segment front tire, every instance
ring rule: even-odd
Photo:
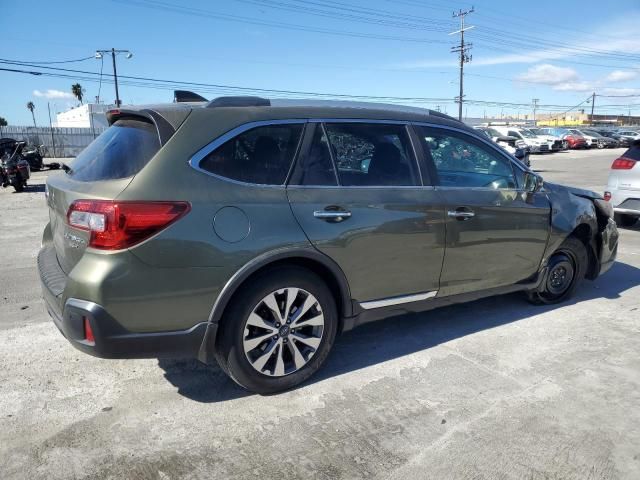
[[[543,283],[538,289],[527,292],[528,300],[534,304],[553,304],[562,302],[570,298],[575,292],[578,286],[585,276],[588,269],[589,257],[584,243],[576,237],[569,236],[549,259],[547,266],[547,274]]]
[[[311,271],[300,267],[277,267],[261,274],[242,287],[238,294],[233,298],[223,317],[216,352],[216,357],[221,367],[238,384],[248,390],[262,394],[267,394],[287,390],[303,382],[316,372],[325,361],[334,343],[338,325],[338,316],[335,299],[323,280]]]

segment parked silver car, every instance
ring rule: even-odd
[[[636,141],[621,157],[616,159],[612,164],[607,187],[604,196],[606,200],[610,201],[614,209],[616,223],[621,226],[626,227],[630,227],[634,225],[640,217],[640,141]]]

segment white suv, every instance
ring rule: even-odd
[[[610,201],[614,209],[616,223],[621,226],[626,227],[630,227],[634,225],[640,217],[640,146],[632,146],[619,158],[614,161],[611,167],[607,188],[604,194],[604,199]]]
[[[492,128],[504,135],[515,137],[524,141],[526,145],[530,148],[531,153],[546,153],[551,151],[553,143],[543,138],[539,137],[532,132],[525,128],[521,128],[510,126],[505,126],[491,125]]]

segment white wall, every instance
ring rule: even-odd
[[[58,113],[54,125],[55,127],[68,128],[105,128],[109,126],[106,119],[105,112],[114,107],[110,105],[98,104],[85,104],[64,112]]]

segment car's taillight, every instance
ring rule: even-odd
[[[67,214],[68,224],[72,227],[90,232],[89,247],[106,250],[115,250],[128,248],[146,239],[167,227],[184,215],[190,210],[190,204],[186,202],[139,202],[96,200],[76,200],[70,206]]]
[[[636,162],[635,160],[629,159],[622,157],[620,157],[614,161],[611,167],[613,169],[621,169],[626,170],[631,169],[635,166]]]
[[[605,191],[603,197],[605,201],[610,201],[611,199],[611,192],[607,191]]]

